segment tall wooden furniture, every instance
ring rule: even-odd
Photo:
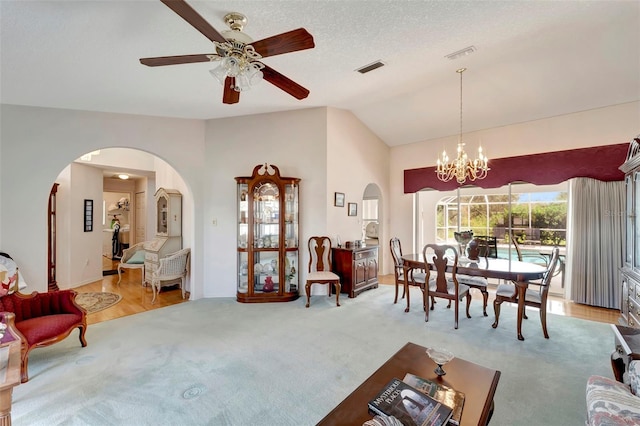
[[[626,197],[626,239],[623,265],[620,272],[621,298],[620,308],[621,312],[621,317],[619,321],[622,325],[633,327],[640,327],[640,217],[637,217],[640,213],[640,134],[630,142],[625,163],[619,167],[625,173]]]
[[[242,302],[282,302],[296,300],[299,296],[298,263],[299,186],[300,178],[281,177],[277,166],[265,164],[255,166],[250,177],[236,177],[237,187],[238,219],[237,238],[238,270],[237,301]]]
[[[342,293],[347,293],[349,298],[353,298],[363,291],[369,289],[378,287],[378,246],[366,246],[368,247],[348,248],[332,248],[332,259],[333,263],[332,270],[340,276],[341,281]]]
[[[57,191],[59,184],[54,183],[50,193],[48,204],[48,281],[48,291],[55,291],[59,289],[57,285],[56,276],[56,203]]]
[[[339,297],[341,286],[339,276],[331,271],[331,241],[329,237],[325,236],[313,236],[308,241],[308,246],[310,258],[309,263],[308,274],[305,286],[307,300],[306,307],[310,307],[311,288],[312,284],[326,284],[328,288],[328,296],[331,297],[332,288],[334,285],[336,294],[336,305],[340,307]]]
[[[182,248],[182,196],[179,191],[172,189],[159,188],[155,193],[156,211],[156,234],[154,239],[145,243],[145,257],[144,268],[145,276],[144,281],[151,284],[153,272],[159,267],[161,258],[178,251]]]

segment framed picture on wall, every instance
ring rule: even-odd
[[[348,216],[357,216],[357,203],[348,203]]]
[[[93,200],[85,199],[84,202],[84,232],[93,232]]]
[[[334,206],[340,207],[344,207],[345,203],[345,194],[340,192],[335,192],[334,195]]]

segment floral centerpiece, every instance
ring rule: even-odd
[[[469,231],[454,232],[454,239],[458,242],[460,250],[460,257],[466,257],[466,248],[468,244],[473,238],[473,230],[467,230]]]

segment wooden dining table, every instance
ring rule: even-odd
[[[462,274],[508,280],[514,282],[518,293],[517,332],[517,336],[518,340],[524,340],[521,329],[524,315],[526,290],[531,280],[541,279],[546,271],[545,267],[534,263],[500,258],[492,258],[482,257],[477,260],[460,260],[459,258],[456,274]],[[431,264],[426,264],[422,253],[402,255],[404,276],[409,278],[412,269],[433,269]],[[407,301],[407,306],[404,312],[409,312],[410,307],[409,286],[409,280],[405,278],[404,282]],[[428,297],[428,283],[425,289]],[[448,265],[449,271],[453,265]]]

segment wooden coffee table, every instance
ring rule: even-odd
[[[393,378],[403,379],[406,373],[412,373],[418,376],[449,386],[465,393],[465,401],[461,421],[461,426],[479,425],[487,425],[493,412],[493,400],[501,372],[478,365],[461,359],[455,358],[444,366],[446,375],[439,378],[434,372],[436,365],[425,353],[426,347],[409,342],[386,362],[354,391],[317,424],[320,425],[361,425],[374,416],[368,412],[368,402]]]

